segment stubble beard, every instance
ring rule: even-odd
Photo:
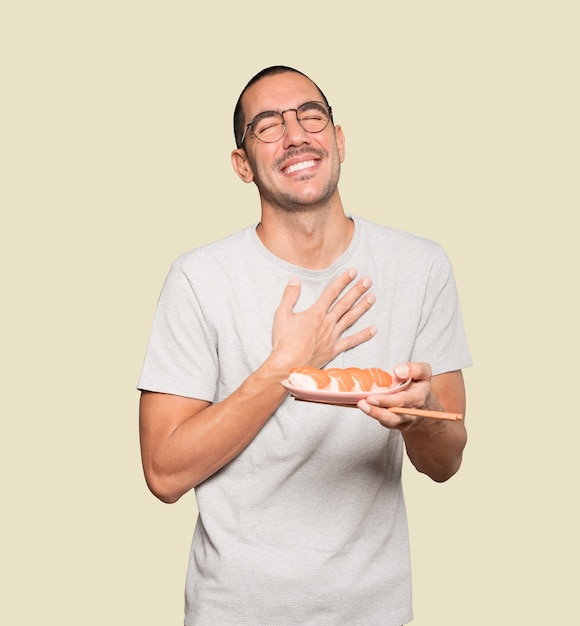
[[[254,181],[258,189],[263,202],[275,209],[285,212],[308,212],[327,205],[336,192],[340,175],[340,162],[337,158],[336,164],[326,184],[315,196],[309,193],[305,194],[299,191],[295,193],[283,191],[270,184],[264,183],[265,177],[261,176],[258,169],[254,168],[255,174]],[[297,149],[286,154],[283,159],[278,159],[273,165],[273,171],[278,172],[285,162],[304,153],[315,154],[322,160],[329,156],[325,150],[319,149],[314,150],[311,148]],[[313,176],[309,172],[294,178],[296,183],[306,182]]]

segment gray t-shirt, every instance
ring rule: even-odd
[[[410,563],[406,515],[401,483],[403,444],[400,433],[384,428],[357,409],[306,403],[288,397],[251,443],[240,455],[196,488],[199,516],[193,539],[186,584],[186,626],[275,625],[297,626],[332,625],[398,626],[412,620]],[[372,278],[376,303],[348,332],[374,324],[380,330],[373,339],[339,356],[327,366],[380,367],[390,372],[398,362],[428,361],[436,374],[471,366],[451,265],[439,244],[355,217],[355,230],[351,245],[331,267],[314,272],[277,259],[262,245],[253,225],[223,240],[186,253],[172,265],[158,303],[139,388],[218,402],[232,393],[270,354],[273,316],[290,276],[299,276],[303,285],[296,311],[309,307],[333,279],[351,266]]]

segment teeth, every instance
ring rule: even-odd
[[[297,163],[292,165],[286,169],[286,172],[290,174],[300,170],[315,166],[315,160],[307,160],[309,161],[305,161]]]

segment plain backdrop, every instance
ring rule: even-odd
[[[347,211],[437,240],[445,247],[454,265],[475,366],[467,372],[469,441],[462,470],[450,482],[438,486],[405,465],[404,478],[411,528],[416,626],[577,624],[579,415],[575,363],[578,352],[578,240],[580,117],[578,11],[576,1],[452,1],[271,3],[262,1],[238,3],[133,0],[69,1],[4,3],[0,11],[0,174],[2,303],[0,468],[2,478],[0,623],[15,626],[30,624],[176,626],[182,623],[184,578],[197,505],[193,492],[171,507],[158,502],[147,490],[142,476],[138,445],[136,385],[158,294],[171,261],[184,251],[222,237],[259,219],[256,188],[242,183],[230,167],[232,107],[248,78],[268,64],[289,64],[309,74],[323,88],[346,135],[347,154],[340,186]]]

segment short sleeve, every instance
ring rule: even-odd
[[[179,264],[173,264],[165,281],[159,298],[146,351],[143,369],[138,384],[139,389],[196,398],[210,401],[214,400],[218,375],[218,364],[215,340],[208,326],[192,284]]]
[[[454,273],[448,257],[440,246],[436,246],[425,290],[424,300],[414,347],[412,360],[430,362],[434,375],[471,366],[472,361],[466,338],[460,303]]]

